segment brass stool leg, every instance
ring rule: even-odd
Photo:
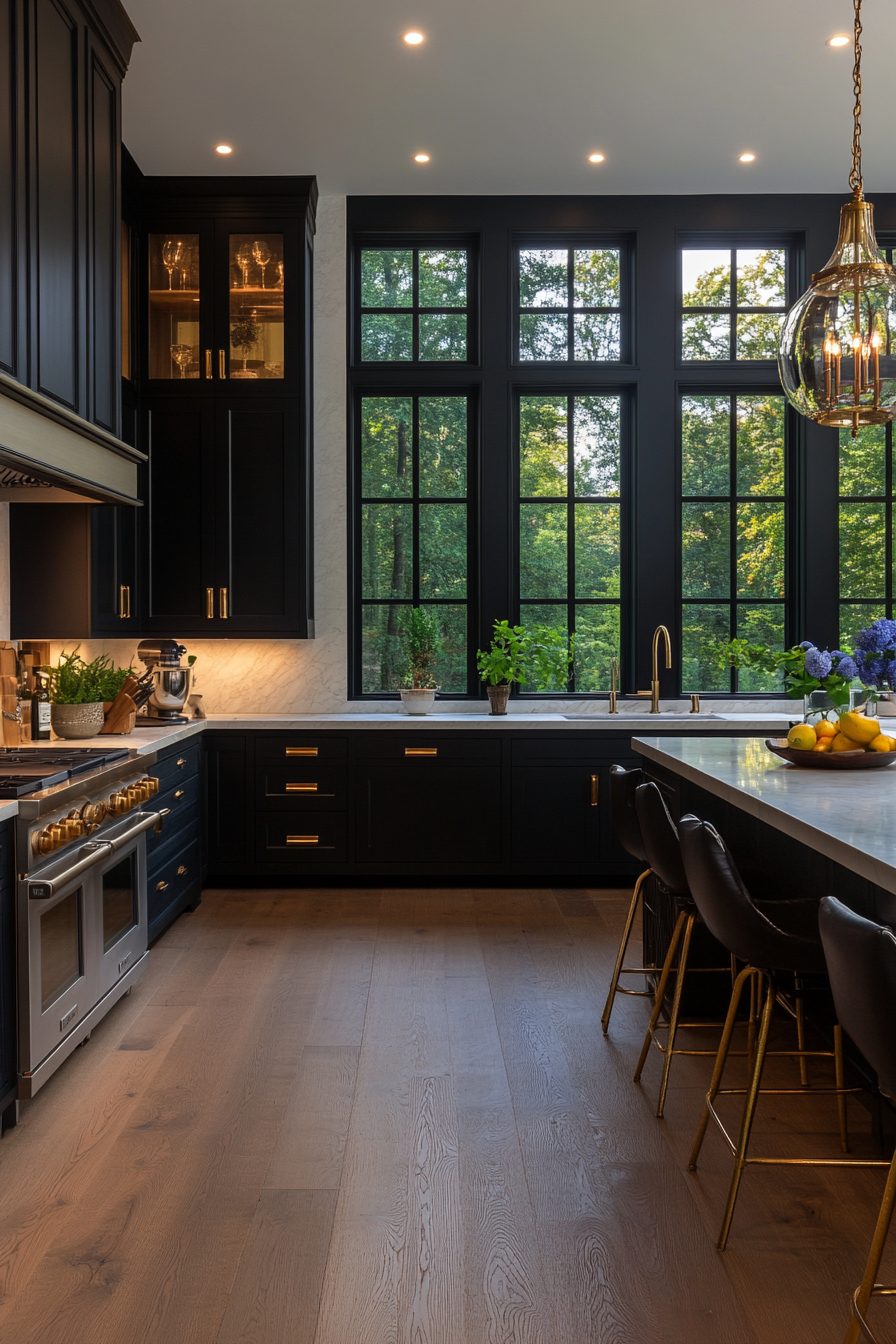
[[[841,1148],[844,1153],[849,1152],[847,1121],[847,1100],[844,1089],[843,1039],[841,1026],[838,1022],[834,1028],[835,1085],[838,1090],[837,1101],[841,1144]]]
[[[657,1118],[663,1117],[665,1099],[667,1090],[680,1011],[680,1005],[688,961],[693,928],[696,920],[695,914],[688,914],[677,968],[675,989],[664,1058],[661,1083],[656,1114]]]
[[[717,1245],[721,1251],[725,1249],[730,1229],[741,1178],[745,1164],[747,1149],[758,1097],[770,1030],[771,1019],[775,1001],[775,994],[773,984],[768,979],[756,1053],[756,1060],[747,1094],[735,1159],[735,1164],[721,1231]]]
[[[797,975],[794,975],[795,995],[795,1010],[798,1048],[803,1053],[806,1048],[804,1003],[802,993],[802,985]],[[799,1057],[800,1077],[800,1083],[802,1087],[808,1087],[809,1083],[808,1074],[808,1064],[805,1055],[801,1053]]]
[[[889,1169],[884,1193],[863,1278],[854,1295],[854,1307],[864,1317],[874,1288],[877,1274],[883,1254],[896,1201],[896,1154]],[[846,1335],[845,1344],[857,1344],[862,1332],[862,1327],[858,1318],[854,1316]]]
[[[696,1171],[697,1162],[709,1119],[709,1104],[714,1100],[720,1086],[744,988],[749,978],[750,984],[752,1012],[753,987],[757,973],[747,965],[740,973],[735,981],[710,1085],[700,1124],[688,1162],[688,1170]]]
[[[685,921],[687,917],[685,911],[681,911],[678,916],[663,966],[656,994],[654,1009],[646,1031],[640,1055],[634,1076],[634,1081],[639,1082],[653,1036],[653,1032],[662,1010],[667,983],[670,975]]]
[[[610,985],[609,991],[601,1019],[603,1034],[607,1035],[612,1011],[625,955],[641,895],[642,885],[653,870],[649,868],[638,877],[635,884],[625,925]]]

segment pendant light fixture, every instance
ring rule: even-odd
[[[799,413],[822,425],[851,429],[854,439],[862,426],[881,425],[896,417],[896,270],[885,262],[875,240],[872,204],[864,200],[861,151],[861,0],[854,0],[855,61],[853,74],[855,99],[851,173],[852,201],[842,206],[837,248],[823,270],[812,276],[812,285],[786,315],[777,361],[786,397]]]

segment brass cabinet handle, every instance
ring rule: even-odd
[[[120,587],[120,610],[119,614],[121,619],[129,619],[131,615],[130,600],[130,586],[122,584]]]
[[[176,790],[173,796],[176,799],[180,798],[184,796],[185,791],[181,789],[180,790]]]
[[[221,619],[228,619],[228,588],[222,587],[219,591],[219,612]]]
[[[177,769],[183,768],[187,762],[185,758],[179,758],[176,762]]]
[[[599,804],[599,776],[593,773],[590,778],[590,805],[596,808]]]
[[[319,785],[315,782],[287,782],[285,786],[286,792],[317,792]]]
[[[156,891],[160,892],[166,890],[168,886],[168,882],[163,880],[157,883],[156,887]]]
[[[213,619],[214,615],[214,590],[210,587],[206,587],[206,619]]]
[[[437,756],[438,752],[438,748],[434,747],[407,747],[404,753],[406,757],[433,756]]]
[[[286,757],[295,756],[318,757],[318,747],[287,747],[285,751]]]
[[[180,865],[177,870],[177,875],[182,876],[186,874],[188,870],[185,865]]]
[[[219,349],[219,376],[222,380],[226,378],[225,349]]]
[[[319,844],[319,835],[290,835],[286,837],[286,845],[315,845]]]
[[[212,378],[212,349],[206,349],[205,354],[205,376],[208,380]]]

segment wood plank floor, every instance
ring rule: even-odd
[[[0,1145],[0,1339],[30,1344],[839,1344],[873,1226],[884,1173],[791,1168],[748,1170],[728,1251],[714,1249],[731,1167],[717,1132],[709,1133],[697,1175],[684,1167],[710,1065],[699,1057],[676,1060],[664,1123],[653,1118],[660,1059],[649,1060],[642,1088],[630,1080],[649,1006],[646,999],[620,999],[606,1040],[599,1018],[628,896],[625,891],[453,890],[208,891],[197,913],[183,916],[153,948],[150,970],[36,1098]],[[831,1098],[767,1098],[757,1121],[756,1142],[767,1153],[836,1153],[835,1112]],[[867,1110],[850,1104],[854,1153],[873,1157]]]

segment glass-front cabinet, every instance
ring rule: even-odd
[[[169,390],[192,383],[192,391],[238,382],[248,391],[260,382],[278,384],[284,390],[299,378],[301,296],[297,293],[302,259],[298,231],[275,221],[221,221],[189,228],[188,222],[152,227],[146,233],[147,323],[147,379],[152,386]]]

